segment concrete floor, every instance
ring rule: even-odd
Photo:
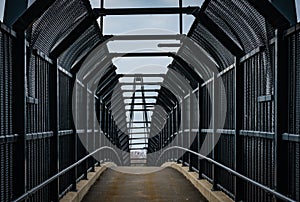
[[[198,202],[204,202],[206,201],[193,185],[183,176],[172,168],[167,168],[154,172],[150,172],[158,168],[148,168],[142,167],[140,173],[146,172],[146,174],[130,174],[109,169],[102,174],[100,178],[95,184],[84,198],[82,202],[93,202],[97,201],[102,202],[175,202],[187,201]],[[140,168],[134,167],[135,172]],[[127,171],[131,168],[126,167],[125,170]]]

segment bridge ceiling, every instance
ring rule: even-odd
[[[194,14],[196,18],[188,36],[208,53],[217,63],[220,70],[224,69],[232,64],[237,53],[247,53],[260,46],[265,46],[274,35],[274,30],[278,27],[286,26],[289,22],[278,12],[274,12],[274,7],[266,1],[242,0],[206,0],[198,14]],[[78,61],[78,58],[85,58],[95,45],[100,43],[104,40],[90,4],[89,0],[81,0],[77,1],[69,0],[57,0],[40,16],[35,20],[27,30],[27,37],[30,49],[38,49],[47,55],[58,45],[64,40],[86,20],[90,20],[90,25],[84,30],[64,49],[57,55],[59,65],[68,70]],[[199,71],[198,76],[194,78],[189,78],[189,75],[184,74],[192,84],[199,80]],[[270,6],[272,16],[262,9],[262,6]],[[178,63],[174,62],[171,68],[179,70]],[[232,50],[232,46],[236,47],[236,50]],[[217,35],[221,32],[223,37]],[[268,11],[268,7],[263,8]],[[193,76],[192,70],[189,70]]]
[[[106,38],[101,34],[101,30],[97,22],[97,18],[88,0],[56,0],[39,16],[37,16],[26,30],[26,36],[29,43],[29,50],[37,49],[56,60],[60,66],[77,75],[77,78],[85,84],[92,85],[97,87],[92,88],[96,95],[102,98],[108,108],[112,108],[113,92],[116,88],[121,101],[123,99],[123,92],[120,85],[118,85],[119,79],[123,75],[118,75],[112,61],[113,56],[111,56],[107,47],[98,45],[104,42]],[[250,52],[254,49],[261,46],[268,46],[270,41],[274,36],[276,28],[288,27],[289,23],[272,5],[268,0],[206,0],[201,9],[193,11],[195,20],[187,36],[207,52],[220,72],[234,63],[235,56],[240,56]],[[204,64],[200,69],[190,66],[192,60],[201,60],[193,57],[193,51],[188,47],[182,46],[177,53],[180,55],[171,55],[168,57],[173,57],[173,62],[169,65],[169,69],[174,70],[183,76],[192,88],[192,90],[196,89],[200,83],[212,77],[211,72],[207,71],[208,64]],[[167,113],[177,104],[178,98],[182,98],[189,93],[189,89],[186,89],[180,85],[181,78],[177,78],[177,81],[167,78],[176,78],[170,70],[166,75],[163,81],[163,86],[157,92],[156,104],[161,105]],[[89,61],[90,68],[78,73],[80,67],[86,59]],[[121,113],[125,119],[125,107],[122,107]],[[154,109],[153,117],[159,117]],[[96,54],[98,57],[90,57],[91,53]],[[166,87],[174,92],[167,91]],[[34,3],[38,4],[39,0]],[[33,61],[30,65],[34,65]],[[188,58],[181,58],[185,56]]]

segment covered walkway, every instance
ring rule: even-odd
[[[77,193],[79,183],[88,180],[89,176],[108,162],[116,164],[120,168],[138,172],[135,167],[150,169],[172,162],[185,171],[185,175],[192,174],[197,176],[193,182],[207,184],[210,192],[223,194],[232,201],[247,202],[300,201],[300,25],[297,21],[295,0],[207,0],[203,1],[183,0],[174,1],[140,0],[137,6],[130,0],[110,1],[76,0],[4,0],[3,19],[0,28],[0,201],[58,202],[69,193]],[[130,201],[138,194],[141,200],[158,201],[203,199],[198,192],[180,175],[169,169],[137,176],[108,170],[85,198],[89,202],[99,195],[102,200],[122,199]],[[127,28],[138,24],[144,29],[132,31]],[[125,32],[119,33],[106,33],[108,27]],[[133,195],[124,194],[136,186]],[[165,26],[173,26],[172,30],[166,30]]]

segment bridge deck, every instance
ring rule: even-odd
[[[118,169],[118,171],[111,169],[109,169],[102,174],[99,181],[97,181],[82,201],[87,202],[99,201],[106,202],[117,202],[121,201],[124,202],[147,201],[194,201],[201,202],[207,201],[188,180],[178,172],[170,168],[167,168],[157,171],[157,168],[141,168],[133,167],[131,168],[127,167]],[[136,173],[139,169],[141,174],[130,174],[132,173]]]

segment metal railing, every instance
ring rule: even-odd
[[[176,149],[183,150],[190,153],[195,155],[208,161],[208,162],[213,164],[223,169],[232,175],[233,175],[251,184],[260,188],[276,197],[282,200],[289,202],[296,202],[296,201],[279,193],[272,189],[253,180],[249,178],[222,164],[214,160],[203,155],[186,148],[181,147],[177,146],[173,146],[164,150],[159,156],[156,161],[156,165],[157,165],[159,160],[164,154],[166,152],[170,150]]]
[[[24,194],[15,200],[13,201],[15,202],[22,201],[27,199],[41,189],[46,186],[50,184],[50,183],[58,178],[69,171],[82,163],[89,158],[96,154],[102,150],[106,149],[110,150],[114,152],[120,164],[122,164],[122,162],[117,152],[113,148],[106,146],[102,146],[104,147],[99,148],[93,152],[87,155],[86,156],[75,163],[64,169],[55,175],[51,177],[42,183],[32,189],[28,191]]]

